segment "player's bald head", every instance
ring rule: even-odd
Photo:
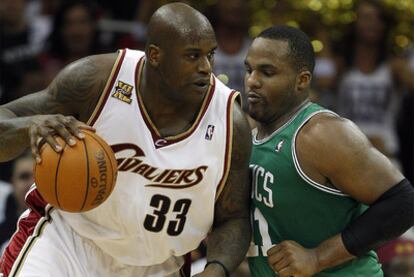
[[[157,45],[157,46],[162,48],[171,47],[171,44],[180,41],[193,42],[206,37],[210,37],[214,38],[214,32],[210,23],[206,17],[198,11],[186,4],[182,3],[170,3],[159,8],[152,16],[148,25],[147,38],[147,47],[151,44]]]

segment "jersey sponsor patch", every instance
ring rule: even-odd
[[[115,92],[111,96],[122,101],[129,104],[133,101],[132,100],[131,98],[133,86],[126,83],[122,81],[118,80],[118,83],[116,87],[115,88]]]

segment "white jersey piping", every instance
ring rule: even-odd
[[[317,114],[323,113],[327,113],[332,114],[338,116],[336,113],[330,111],[324,110],[320,110],[315,112],[314,112],[307,116],[306,118],[301,124],[296,131],[293,137],[291,146],[292,148],[292,154],[294,162],[295,167],[300,177],[306,182],[310,185],[319,190],[335,195],[345,197],[349,197],[349,195],[345,194],[339,190],[328,187],[317,182],[313,180],[308,176],[306,174],[302,169],[297,158],[296,149],[296,139],[297,135],[303,126],[305,124],[314,116]]]

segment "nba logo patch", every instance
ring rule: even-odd
[[[213,125],[208,125],[206,132],[205,137],[206,140],[210,140],[212,139],[215,126]]]
[[[275,150],[278,154],[280,152],[282,147],[284,143],[284,142],[283,138],[282,141],[281,139],[275,148]]]

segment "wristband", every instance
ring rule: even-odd
[[[217,260],[211,260],[213,261],[208,261],[205,266],[206,269],[208,265],[213,264],[219,264],[223,269],[225,273],[225,276],[228,277],[230,276],[230,274],[228,270],[225,265],[221,262]]]

